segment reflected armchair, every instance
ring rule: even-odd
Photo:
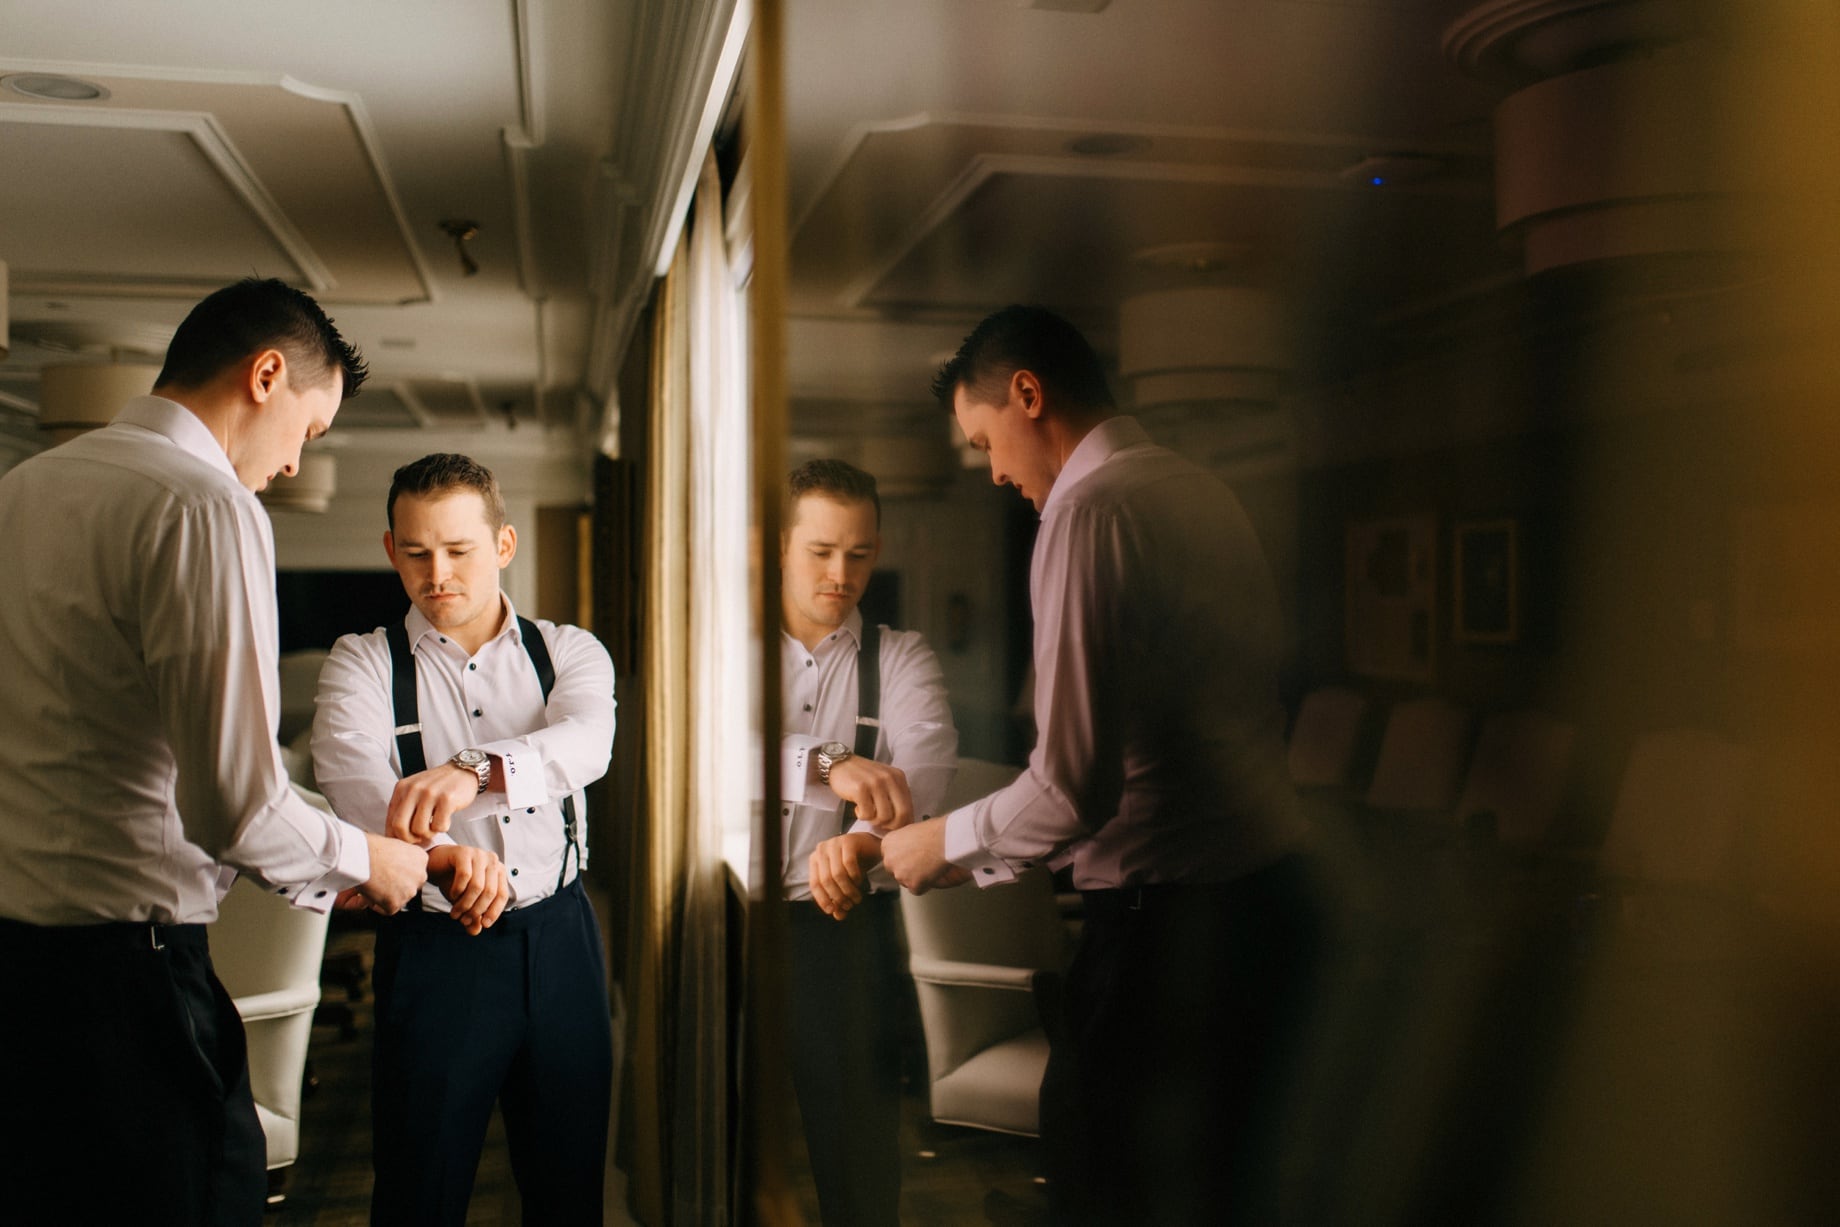
[[[940,1122],[1028,1136],[1038,1135],[1038,1095],[1049,1047],[1042,1022],[1044,1011],[1054,1008],[1066,956],[1066,932],[1047,871],[1036,868],[1009,885],[980,889],[973,885],[916,896],[903,892],[901,902],[928,1058],[931,1115]],[[1018,772],[1016,768],[964,759],[947,806],[961,804],[1002,786]]]

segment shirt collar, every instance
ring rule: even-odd
[[[1117,415],[1105,419],[1092,428],[1076,446],[1059,473],[1042,508],[1043,515],[1060,500],[1065,492],[1122,450],[1149,442],[1148,435],[1134,418],[1126,415]]]
[[[855,650],[860,651],[862,638],[863,620],[859,607],[853,609],[840,628],[844,632],[851,638]],[[789,631],[782,628],[782,643],[787,646],[796,646],[800,652],[806,652],[804,644],[791,635]]]
[[[241,481],[222,446],[202,420],[186,406],[162,397],[148,395],[130,399],[114,418],[112,424],[123,424],[143,429],[162,436],[186,453],[217,469],[242,487]]]
[[[412,603],[404,622],[412,652],[416,649],[425,635],[439,632]],[[493,640],[487,640],[488,644],[509,636],[521,646],[521,630],[515,608],[509,596],[501,590],[500,598],[505,615],[504,624]]]

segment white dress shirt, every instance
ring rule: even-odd
[[[203,421],[178,403],[146,396],[130,402],[110,425],[27,460],[0,479],[0,517],[10,549],[5,597],[0,599],[0,668],[7,699],[0,707],[0,915],[44,926],[125,921],[197,924],[215,919],[219,899],[239,870],[315,911],[330,908],[337,891],[368,879],[370,868],[363,835],[306,802],[291,788],[275,738],[280,710],[272,527]]]
[[[782,831],[784,896],[791,900],[810,899],[809,858],[819,843],[841,832],[843,802],[818,778],[815,749],[834,740],[855,748],[858,707],[857,663],[863,626],[860,611],[853,611],[842,626],[809,651],[797,638],[782,630]],[[880,724],[874,757],[905,772],[916,818],[937,815],[957,766],[957,738],[937,657],[918,632],[883,629],[880,636]],[[879,864],[871,876],[872,889],[892,889],[893,879]],[[874,832],[866,822],[858,821],[851,830]]]
[[[1277,686],[1282,639],[1276,590],[1255,533],[1233,493],[1210,474],[1150,441],[1134,419],[1113,416],[1092,430],[1072,451],[1045,502],[1031,566],[1037,741],[1026,771],[1010,786],[948,815],[944,854],[985,886],[1007,880],[1033,860],[1071,868],[1076,888],[1097,889],[1158,883],[1228,881],[1271,863],[1302,836],[1303,826],[1285,764],[1282,709]]]
[[[555,893],[567,845],[561,807],[564,797],[576,796],[577,840],[584,867],[587,855],[584,788],[607,772],[615,726],[615,677],[608,652],[590,632],[537,619],[555,669],[555,684],[546,706],[510,600],[500,594],[506,619],[501,631],[471,656],[412,607],[404,623],[416,663],[418,710],[426,767],[436,767],[464,748],[477,748],[502,759],[502,789],[489,790],[453,816],[449,832],[435,840],[491,849],[506,864],[513,907],[528,906]],[[340,816],[361,828],[382,834],[390,795],[402,774],[395,737],[392,665],[384,629],[340,637],[319,676],[312,744],[316,783]],[[435,886],[423,889],[424,907],[444,913],[450,906]],[[571,881],[581,868],[570,862]]]

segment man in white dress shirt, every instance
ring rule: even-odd
[[[900,1154],[898,1149],[901,1003],[905,1001],[893,881],[878,868],[882,835],[938,810],[956,768],[957,739],[937,658],[919,634],[866,624],[858,607],[880,551],[879,500],[873,476],[841,460],[813,460],[791,474],[782,541],[782,830],[792,972],[787,1005],[793,1079],[823,1221],[833,1227],[894,1227],[898,1222]]]
[[[338,814],[359,827],[426,847],[431,877],[443,886],[380,925],[376,955],[377,1028],[373,1064],[373,1222],[383,1227],[463,1223],[494,1102],[501,1106],[524,1223],[600,1224],[611,1079],[611,1027],[600,929],[579,877],[587,859],[584,788],[608,769],[615,724],[614,670],[606,649],[585,629],[520,618],[499,585],[518,543],[494,475],[467,456],[435,453],[397,470],[389,493],[384,548],[413,605],[401,624],[339,639],[321,673],[313,734],[316,781]]]
[[[279,282],[249,280],[206,297],[177,329],[152,395],[131,401],[108,426],[26,461],[0,479],[0,521],[12,550],[0,618],[0,668],[8,693],[0,709],[0,982],[8,986],[0,1023],[8,1102],[0,1115],[0,1217],[14,1223],[260,1223],[265,1199],[265,1144],[251,1098],[241,1021],[211,968],[204,927],[239,871],[307,909],[327,910],[348,887],[376,909],[393,912],[423,885],[427,858],[419,849],[347,826],[304,802],[291,790],[278,748],[278,638],[272,529],[253,492],[296,469],[303,441],[324,433],[366,369],[311,298]]]
[[[1026,861],[1067,869],[1084,897],[1084,924],[1040,1097],[1053,1217],[1063,1223],[1275,1221],[1267,1149],[1284,1071],[1283,1051],[1305,1005],[1318,925],[1313,887],[1299,848],[1305,833],[1286,770],[1278,678],[1282,639],[1276,590],[1252,526],[1232,493],[1211,475],[1151,442],[1138,423],[1116,414],[1097,355],[1072,326],[1041,308],[1009,307],[984,320],[936,377],[934,391],[951,408],[971,445],[989,456],[993,481],[1014,486],[1043,516],[1031,564],[1037,740],[1028,768],[1013,784],[944,818],[891,833],[883,843],[886,863],[905,887],[922,891],[968,873],[980,886],[1009,881]]]

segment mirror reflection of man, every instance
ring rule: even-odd
[[[935,378],[934,392],[951,408],[971,445],[988,456],[994,483],[1012,485],[1042,513],[1031,565],[1037,741],[1026,772],[1008,787],[947,816],[890,833],[882,845],[887,866],[910,890],[951,884],[968,873],[981,886],[1010,880],[1026,861],[1068,869],[1084,900],[1084,921],[1041,1091],[1041,1127],[1054,1221],[1080,1224],[1274,1222],[1261,1146],[1268,1145],[1284,1047],[1303,1003],[1316,938],[1317,910],[1301,847],[1305,831],[1287,773],[1278,682],[1282,637],[1276,589],[1250,522],[1231,491],[1208,473],[1151,442],[1134,419],[1117,415],[1097,355],[1073,326],[1041,308],[1009,307],[982,322]]]
[[[250,279],[217,291],[195,306],[174,334],[152,394],[129,402],[109,425],[24,462],[0,479],[0,518],[10,550],[0,608],[0,960],[0,1060],[6,1061],[7,1102],[0,1111],[0,1219],[17,1224],[252,1224],[263,1218],[266,1148],[251,1093],[242,1021],[212,969],[205,928],[239,872],[302,907],[325,912],[347,887],[376,909],[393,912],[421,888],[427,861],[421,850],[352,828],[309,804],[292,791],[275,738],[280,714],[272,527],[253,493],[297,469],[303,443],[325,432],[367,370],[312,298],[279,281]]]
[[[410,909],[379,924],[376,959],[377,1027],[373,1060],[373,1224],[464,1223],[477,1165],[495,1102],[501,1107],[525,1223],[580,1224],[601,1222],[611,1077],[611,1026],[600,928],[579,877],[586,863],[584,789],[608,769],[615,724],[614,670],[606,649],[585,629],[520,617],[499,584],[518,543],[492,472],[466,456],[437,452],[396,470],[388,498],[384,548],[413,604],[401,623],[337,641],[320,677],[313,740],[316,780],[337,812],[355,824],[428,849],[430,889]]]
[[[823,1221],[831,1227],[895,1227],[900,1187],[899,1095],[902,971],[893,880],[879,870],[881,837],[937,810],[956,768],[957,739],[937,658],[918,633],[865,624],[858,607],[880,551],[880,504],[873,476],[841,460],[813,460],[791,474],[782,537],[782,822],[791,963],[788,1022],[793,1079]]]

